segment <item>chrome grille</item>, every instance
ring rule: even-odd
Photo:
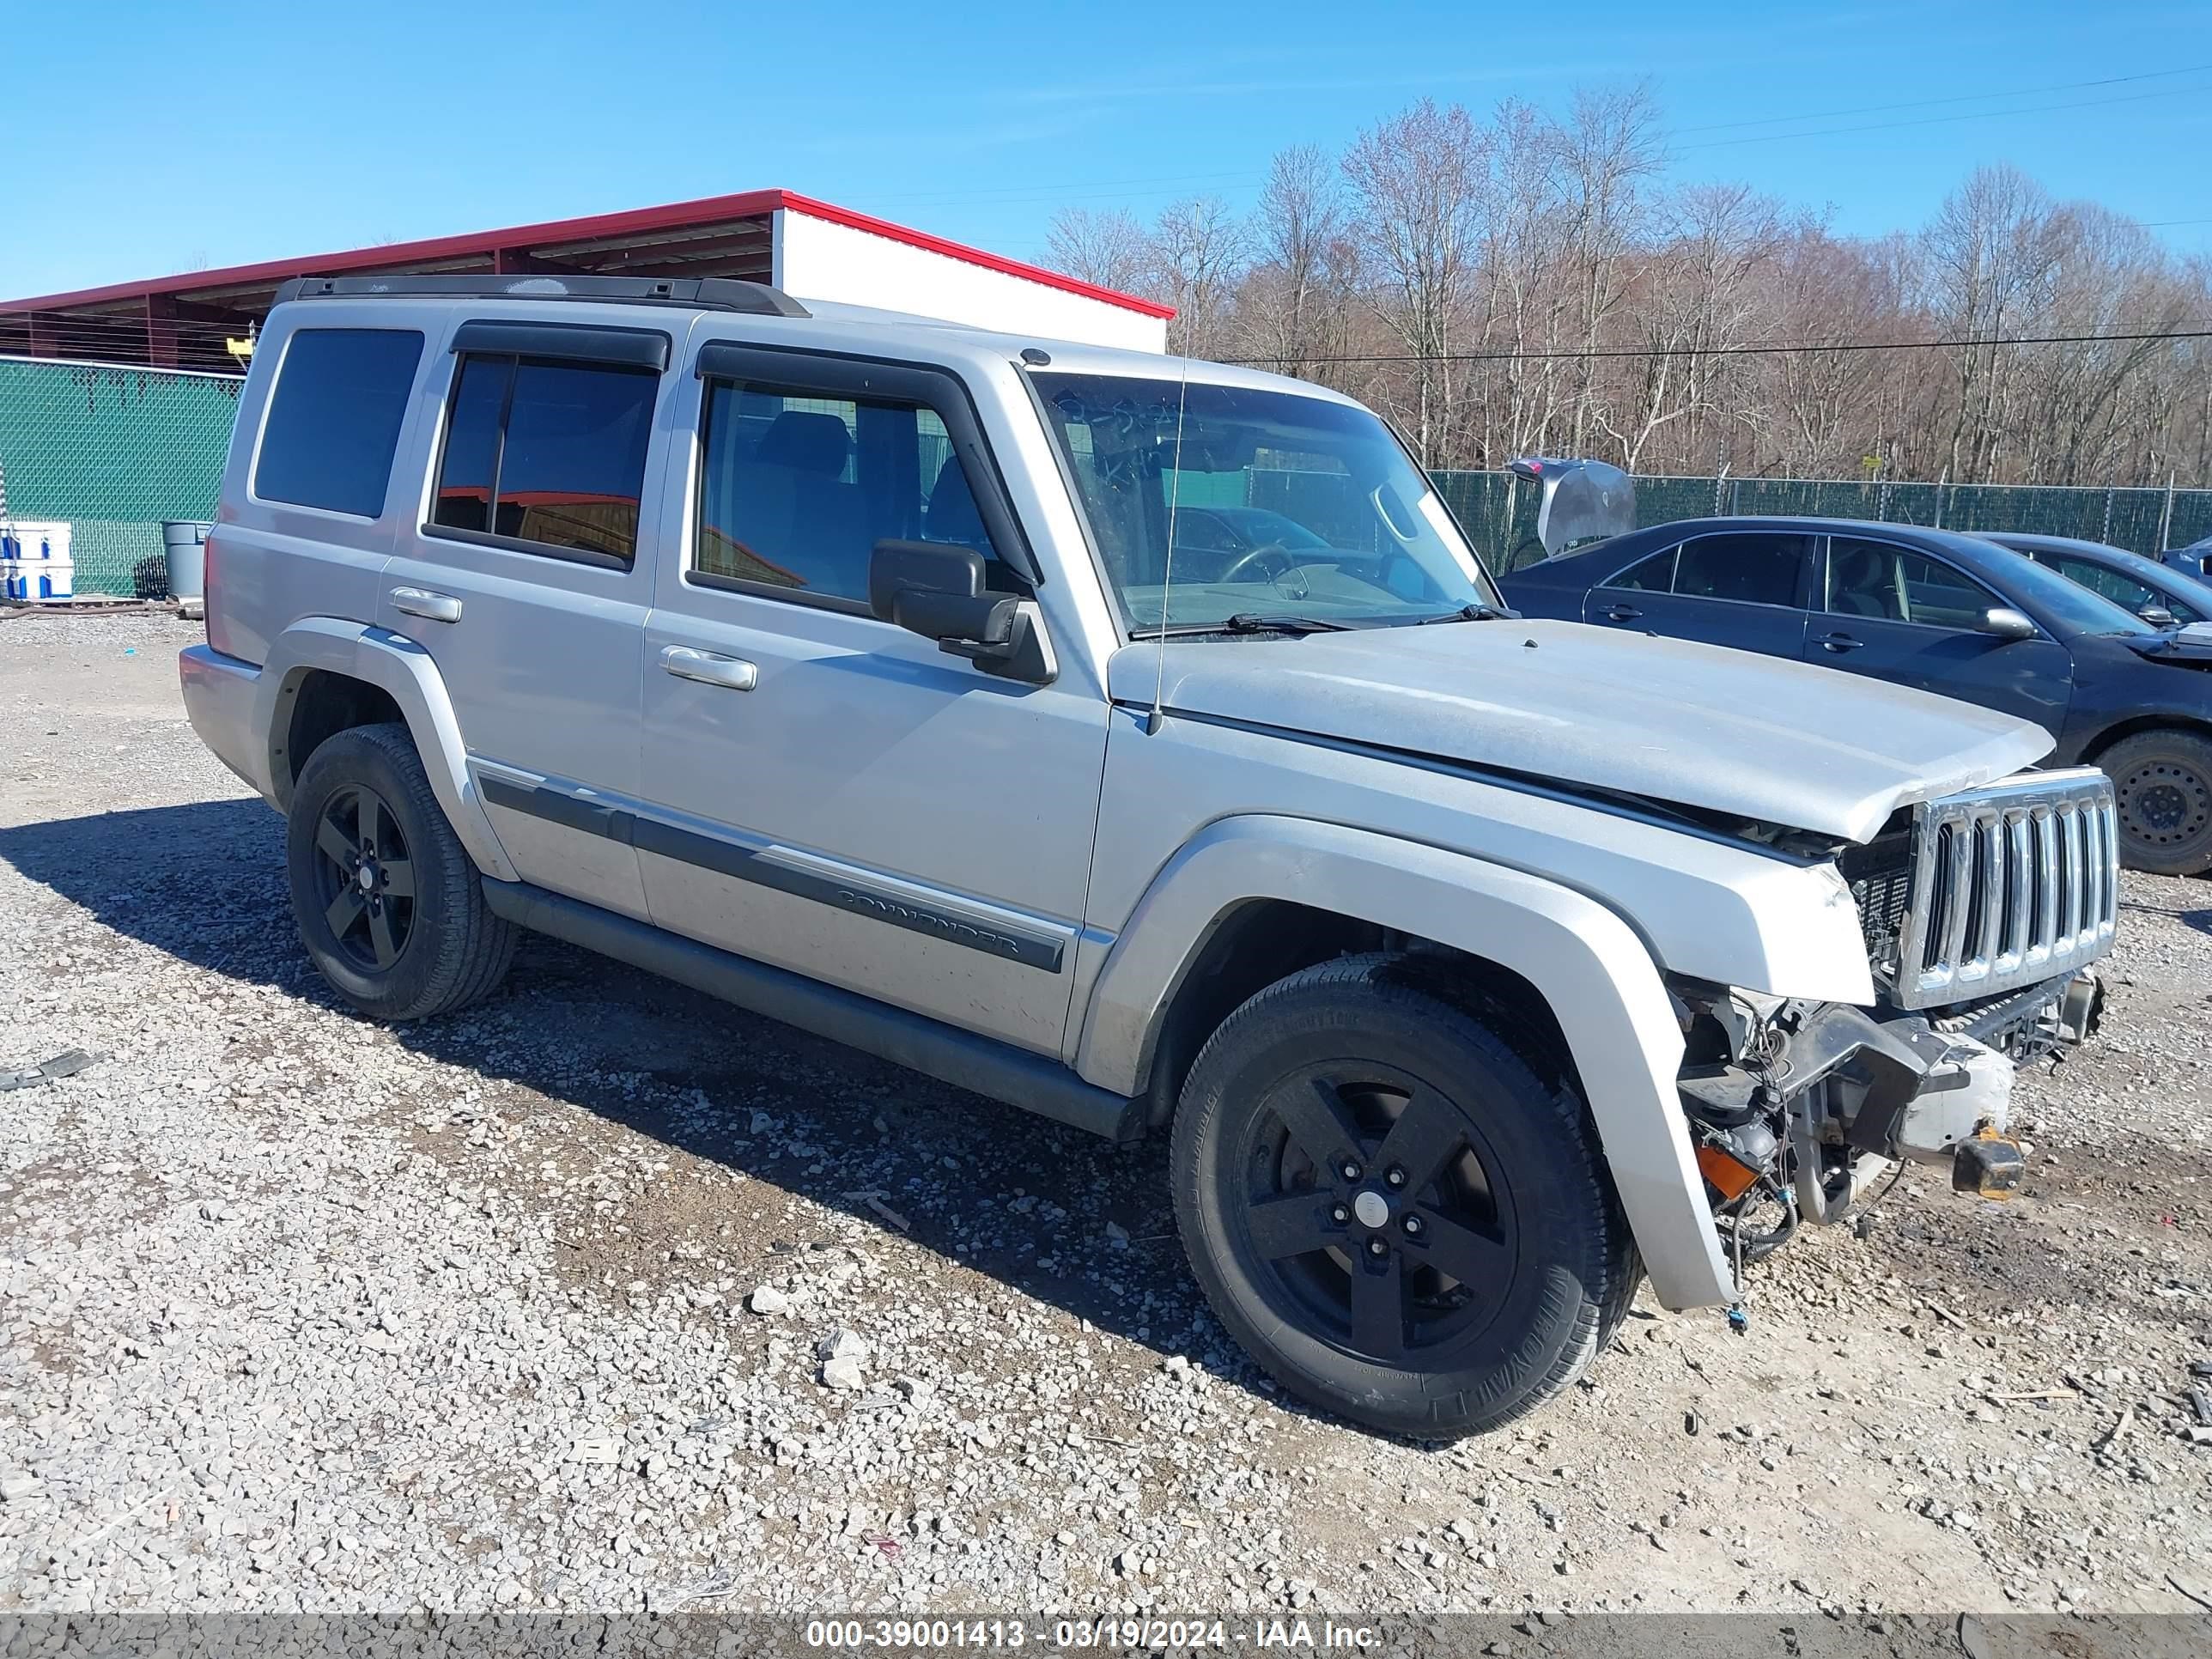
[[[1910,902],[1886,975],[1897,1004],[1914,1009],[1979,999],[2052,978],[2106,954],[2114,937],[2118,903],[2118,860],[2113,788],[2101,771],[2086,769],[2032,775],[1926,804],[1915,811],[1909,866]]]

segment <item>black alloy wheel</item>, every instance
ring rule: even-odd
[[[315,829],[318,893],[324,899],[324,920],[341,950],[358,968],[386,970],[398,962],[411,938],[415,916],[416,885],[414,867],[397,817],[387,802],[366,785],[351,785],[336,791],[324,806]]]
[[[394,722],[341,730],[317,746],[302,768],[288,805],[286,855],[294,915],[303,945],[328,984],[353,1007],[375,1018],[401,1022],[450,1012],[485,997],[498,985],[514,956],[515,929],[489,909],[481,874],[444,813],[406,726]]]
[[[1305,1325],[1347,1354],[1396,1370],[1448,1358],[1480,1337],[1507,1300],[1519,1261],[1512,1198],[1486,1173],[1480,1130],[1433,1086],[1396,1067],[1348,1057],[1299,1066],[1279,1080],[1250,1121],[1245,1164],[1251,1176],[1242,1224],[1243,1240],[1272,1282],[1274,1297],[1301,1310]]]
[[[1171,1130],[1170,1189],[1192,1271],[1224,1327],[1275,1377],[1298,1395],[1374,1429],[1431,1438],[1498,1428],[1556,1395],[1582,1376],[1626,1311],[1642,1270],[1588,1113],[1571,1079],[1547,1052],[1530,1012],[1490,1004],[1449,962],[1381,953],[1339,958],[1297,972],[1254,994],[1213,1031],[1185,1079]]]

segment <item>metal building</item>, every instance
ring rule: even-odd
[[[732,276],[770,282],[800,298],[869,305],[1037,336],[1160,351],[1171,308],[787,191],[763,190],[615,213],[188,273],[0,302],[0,507],[15,519],[72,525],[78,592],[129,596],[156,578],[162,520],[199,520],[211,515],[245,361],[279,284],[295,276],[459,273]]]

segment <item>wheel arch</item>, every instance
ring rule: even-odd
[[[390,692],[372,683],[328,667],[295,667],[279,691],[275,710],[283,727],[270,732],[270,783],[287,806],[309,757],[320,744],[340,731],[377,723],[406,723],[405,714]]]
[[[480,871],[500,880],[518,878],[485,812],[468,769],[458,717],[435,662],[420,645],[398,635],[340,618],[307,617],[295,623],[272,641],[261,675],[257,728],[267,736],[267,775],[272,799],[280,810],[289,810],[293,787],[314,744],[348,727],[395,720],[407,726],[441,809]]]
[[[2172,711],[2136,715],[2115,723],[2101,731],[2082,749],[2080,764],[2096,764],[2101,756],[2122,741],[2154,732],[2172,731],[2212,741],[2212,720]]]
[[[1194,837],[1157,877],[1109,951],[1084,1012],[1074,1060],[1085,1080],[1127,1094],[1149,1094],[1154,1113],[1171,1110],[1176,1082],[1219,1016],[1262,985],[1341,951],[1399,945],[1456,959],[1490,997],[1529,1011],[1538,1048],[1553,1044],[1579,1084],[1656,1295],[1669,1308],[1726,1304],[1736,1295],[1694,1161],[1675,1086],[1684,1042],[1657,967],[1643,942],[1620,915],[1547,879],[1431,846],[1312,821],[1258,815],[1218,821]]]
[[[1474,1011],[1485,1004],[1511,1009],[1522,1024],[1509,1036],[1534,1069],[1551,1080],[1580,1082],[1556,1017],[1534,984],[1505,963],[1435,939],[1381,926],[1368,919],[1288,898],[1249,896],[1235,902],[1211,921],[1180,969],[1148,1028],[1140,1062],[1148,1127],[1158,1129],[1168,1123],[1189,1070],[1207,1038],[1234,1010],[1265,987],[1310,966],[1342,956],[1385,951],[1432,961]]]

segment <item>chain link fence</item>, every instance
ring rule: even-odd
[[[1637,517],[1641,526],[1706,516],[1788,514],[1875,520],[1966,532],[2001,531],[2063,536],[2106,543],[2151,556],[2212,534],[2212,489],[2034,486],[1651,476],[1634,477]],[[1536,539],[1537,487],[1503,472],[1445,471],[1435,475],[1437,487],[1487,558],[1498,568],[1518,568],[1542,554]]]
[[[78,593],[148,598],[163,592],[161,521],[211,519],[242,382],[237,376],[0,357],[0,499],[15,520],[70,523]],[[2086,538],[2151,555],[2212,534],[2212,489],[2021,486],[1653,476],[1634,479],[1640,525],[1711,515],[1787,514],[1869,520],[1963,530],[2008,530]],[[1494,567],[1515,568],[1541,554],[1535,539],[1536,488],[1504,472],[1444,471],[1435,475],[1438,488]],[[1178,496],[1188,505],[1253,504],[1289,512],[1325,533],[1346,481],[1339,475],[1255,470],[1243,477],[1183,474]]]
[[[0,480],[9,515],[16,521],[70,523],[76,590],[80,596],[156,597],[166,592],[161,522],[212,519],[242,381],[235,376],[0,357]]]

